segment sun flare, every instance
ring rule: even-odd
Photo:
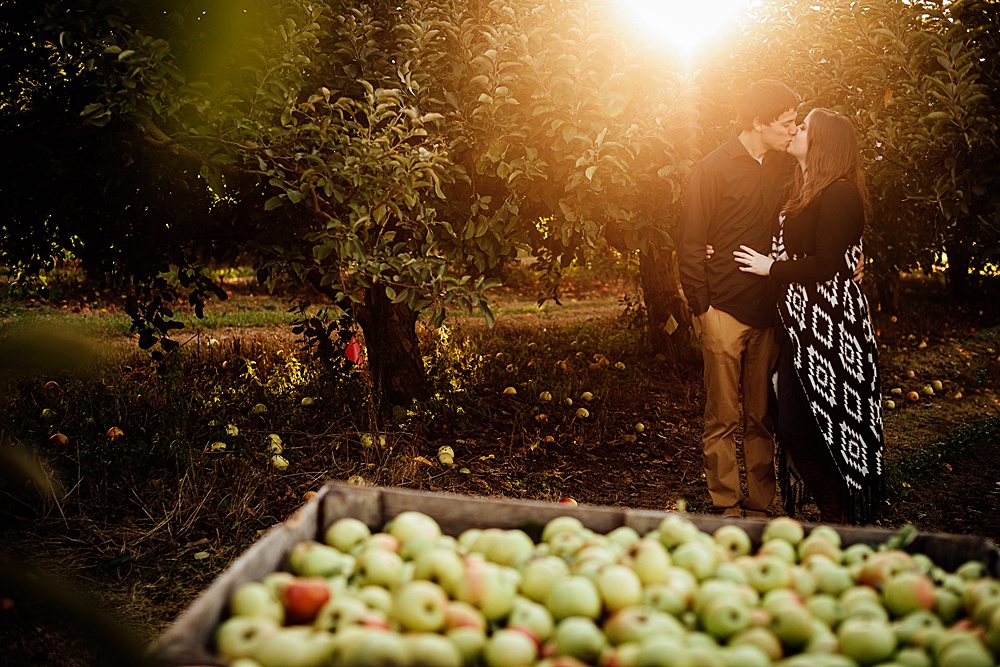
[[[618,0],[623,12],[636,27],[647,36],[663,43],[685,59],[693,58],[699,51],[722,39],[736,26],[739,19],[747,12],[750,2],[746,0]]]

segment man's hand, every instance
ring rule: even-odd
[[[704,261],[707,262],[711,259],[714,254],[714,247],[710,244],[706,244],[706,248]]]
[[[749,246],[741,245],[739,250],[734,252],[734,258],[737,263],[741,264],[740,270],[762,276],[768,276],[770,268],[774,261],[769,255],[762,255]]]
[[[863,252],[862,252],[859,259],[858,263],[855,268],[853,274],[853,281],[858,284],[862,284],[864,275],[865,259]]]

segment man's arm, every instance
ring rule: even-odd
[[[690,177],[680,220],[680,240],[678,246],[678,259],[680,278],[686,299],[694,315],[700,317],[709,307],[709,298],[706,274],[706,247],[708,243],[708,228],[714,206],[714,198],[710,181],[700,165],[695,168]]]

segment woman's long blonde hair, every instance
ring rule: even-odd
[[[842,178],[856,186],[867,212],[868,208],[867,191],[859,162],[859,151],[856,131],[850,119],[826,108],[816,108],[809,115],[805,172],[797,172],[792,196],[784,208],[785,215],[790,217],[800,213],[830,184]]]

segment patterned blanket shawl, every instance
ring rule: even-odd
[[[862,246],[860,242],[846,251],[842,268],[834,278],[824,283],[801,284],[796,282],[783,287],[778,302],[780,319],[791,340],[794,368],[825,442],[847,487],[849,500],[862,500],[853,496],[865,496],[864,508],[853,502],[848,503],[866,516],[872,509],[870,502],[881,498],[884,490],[883,463],[884,448],[882,411],[876,343],[867,299],[853,278],[853,271],[861,256]],[[787,258],[781,233],[773,244],[773,256],[780,259]]]

